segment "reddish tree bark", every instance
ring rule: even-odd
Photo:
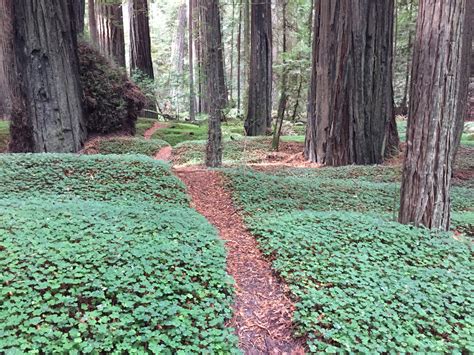
[[[466,105],[472,40],[473,3],[469,0],[421,0],[420,4],[413,52],[412,77],[407,134],[407,143],[401,191],[401,200],[399,218],[399,222],[447,230],[450,224],[450,195],[452,167],[461,134]]]
[[[14,56],[13,49],[13,28],[12,24],[13,20],[13,0],[0,0],[0,82],[0,92],[2,93],[0,96],[0,119],[8,118],[11,112],[12,101],[15,94]]]
[[[86,132],[82,109],[82,92],[80,87],[75,26],[74,25],[74,14],[71,0],[14,0],[14,45],[20,97],[15,103],[12,116],[10,150],[14,152],[76,152],[80,150],[86,137]]]
[[[248,98],[247,116],[244,127],[248,136],[266,135],[271,129],[272,115],[271,117],[272,105],[272,45],[271,0],[252,0],[251,9],[251,47],[250,70]]]
[[[389,126],[394,124],[392,76],[393,26],[393,17],[394,5],[393,0],[351,0],[331,1],[325,0],[315,2],[312,75],[308,111],[308,122],[305,149],[305,155],[308,160],[329,165],[370,164],[382,162],[388,143],[393,143],[394,137],[388,134],[397,132]]]
[[[148,2],[147,0],[129,0],[130,30],[130,62],[131,70],[139,70],[150,78],[154,78],[153,66],[151,52],[151,44],[149,23]]]

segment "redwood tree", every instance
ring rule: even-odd
[[[226,93],[224,73],[221,26],[218,0],[201,0],[200,8],[204,50],[203,63],[204,75],[206,76],[207,90],[208,95],[207,98],[209,110],[209,119],[208,142],[206,152],[206,165],[212,167],[220,166],[222,161],[222,143],[221,122],[223,118],[222,111],[226,103]]]
[[[151,44],[149,23],[148,0],[129,0],[130,30],[130,65],[132,71],[139,70],[150,78],[154,78],[152,58],[151,55]]]
[[[251,0],[251,43],[250,70],[247,105],[248,108],[246,120],[244,125],[247,135],[252,136],[263,135],[267,133],[271,130],[272,92],[272,45],[271,0]]]
[[[116,0],[112,1],[108,0],[95,0],[95,23],[97,30],[97,42],[100,52],[105,56],[113,60],[120,66],[125,67],[126,63],[125,58],[125,43],[123,19],[122,5],[120,0]]]
[[[12,24],[13,16],[12,12],[13,8],[12,5],[14,0],[0,0],[0,82],[0,92],[2,93],[0,96],[0,119],[2,119],[10,114],[13,90],[15,89],[15,79],[13,67],[14,62],[13,47],[13,28]]]
[[[335,1],[323,0],[315,2],[315,11],[313,31],[313,54],[312,73],[308,109],[308,122],[305,147],[305,155],[308,160],[329,165],[370,164],[382,162],[388,143],[394,144],[394,123],[392,77],[393,25],[394,0],[347,0]]]
[[[401,200],[399,222],[447,230],[450,223],[450,194],[452,167],[460,137],[466,105],[472,37],[473,2],[469,0],[420,0],[415,42],[413,50],[412,79],[410,94],[409,115],[407,133],[407,143],[401,191]]]
[[[79,83],[76,36],[72,0],[15,0],[13,4],[14,10],[14,41],[16,68],[20,96],[14,106],[12,117],[10,149],[14,152],[76,152],[82,147],[86,134],[81,103],[82,94]]]

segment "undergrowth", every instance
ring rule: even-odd
[[[224,170],[237,203],[241,208],[247,225],[258,239],[262,249],[273,262],[273,267],[288,284],[292,294],[297,301],[294,318],[298,336],[304,336],[311,352],[385,353],[396,352],[423,353],[470,352],[474,351],[473,280],[472,243],[453,239],[449,234],[432,232],[388,221],[396,218],[399,199],[399,169],[391,167],[355,167],[313,169],[292,169],[269,173],[260,173],[240,169]],[[453,187],[453,225],[467,233],[472,233],[474,210],[474,191],[464,187]]]
[[[225,250],[214,229],[203,217],[190,208],[184,186],[170,171],[168,166],[142,156],[0,155],[0,312],[0,353],[231,353],[236,351],[236,338],[223,324],[231,317],[232,282],[225,272]]]
[[[0,120],[0,153],[3,152],[7,151],[8,147],[9,137],[10,139],[9,126],[9,121],[6,121]]]
[[[145,140],[144,138],[116,137],[118,138],[103,139],[98,141],[97,147],[99,154],[141,154],[149,156],[153,156],[162,148],[169,145],[164,141],[156,139],[152,140]]]

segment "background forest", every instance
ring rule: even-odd
[[[176,354],[440,353],[474,354],[474,47],[474,1],[465,0],[0,0],[0,354]]]

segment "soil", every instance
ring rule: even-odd
[[[218,229],[220,237],[224,240],[227,251],[227,271],[235,279],[235,289],[236,297],[234,307],[234,316],[227,325],[234,328],[239,339],[239,347],[247,354],[304,354],[304,340],[293,338],[293,328],[292,317],[295,307],[288,295],[287,286],[281,282],[273,273],[270,262],[263,256],[255,239],[246,228],[238,211],[234,206],[230,192],[225,189],[225,183],[221,174],[216,171],[193,167],[175,170],[176,175],[188,186],[188,192],[192,198],[192,206],[203,215]]]

